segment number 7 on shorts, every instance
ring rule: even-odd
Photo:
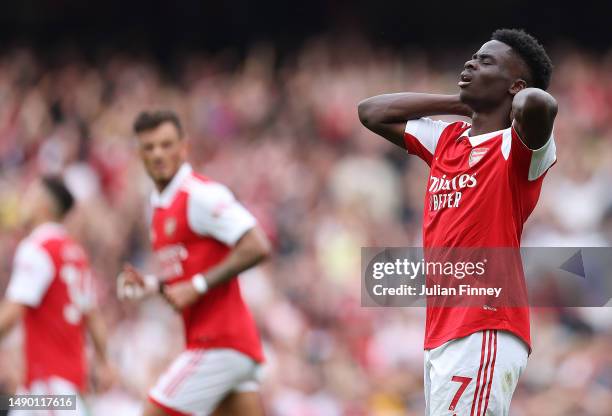
[[[450,404],[449,410],[453,411],[459,401],[461,396],[464,392],[471,381],[473,379],[469,377],[457,376],[453,376],[451,381],[461,383]]]

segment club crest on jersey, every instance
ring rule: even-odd
[[[176,218],[172,217],[169,218],[168,217],[164,223],[164,232],[167,236],[171,236],[176,231],[177,223]]]
[[[469,167],[472,167],[480,161],[488,151],[490,149],[486,148],[474,148],[470,153],[469,158],[469,162],[468,160]]]

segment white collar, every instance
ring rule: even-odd
[[[488,140],[501,134],[510,128],[495,131],[473,136],[469,136],[469,132],[471,131],[471,127],[463,132],[459,137],[458,140],[462,139],[464,137],[468,138],[472,147],[478,146]]]
[[[58,235],[62,235],[66,233],[65,227],[61,223],[49,221],[38,225],[31,231],[30,236],[33,238],[38,239],[42,238],[43,239],[48,238],[48,236]]]
[[[154,189],[151,195],[151,203],[153,207],[168,207],[172,202],[176,194],[185,180],[192,172],[192,166],[188,163],[183,163],[167,186],[163,190],[161,193],[156,189]]]

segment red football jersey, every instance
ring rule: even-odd
[[[238,202],[226,187],[193,172],[189,164],[184,164],[161,194],[155,191],[152,196],[153,212],[151,226],[151,237],[157,265],[157,274],[167,285],[190,279],[194,274],[206,272],[225,258],[235,243],[256,224],[254,217]],[[255,322],[241,296],[238,278],[233,278],[225,283],[210,289],[196,303],[182,311],[187,348],[231,348],[250,356],[256,361],[263,361],[263,354]]]
[[[453,248],[496,247],[519,248],[523,225],[535,207],[538,200],[544,176],[556,160],[554,140],[552,136],[543,147],[537,150],[531,150],[523,143],[513,127],[476,136],[469,136],[470,124],[463,122],[447,123],[424,118],[407,122],[404,138],[407,150],[423,159],[431,168],[425,197],[423,227],[423,246],[427,248],[448,247]],[[432,349],[452,339],[463,337],[480,330],[493,329],[510,331],[530,345],[529,310],[524,276],[522,267],[518,261],[514,273],[504,273],[513,280],[514,296],[522,298],[516,307],[505,306],[496,308],[476,307],[427,307],[425,349]]]
[[[93,307],[95,299],[92,277],[87,257],[82,247],[71,239],[60,224],[47,223],[38,227],[25,239],[20,243],[15,256],[13,271],[7,292],[7,298],[27,306],[24,319],[26,374],[26,388],[34,381],[47,379],[53,376],[59,377],[72,383],[80,390],[84,389],[86,384],[86,363],[84,345],[84,328],[83,315]]]

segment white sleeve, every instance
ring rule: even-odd
[[[432,155],[434,154],[438,141],[443,131],[450,123],[445,122],[438,120],[433,120],[429,118],[421,118],[414,120],[409,120],[406,125],[405,132],[405,140],[406,146],[409,152],[420,156],[422,152],[422,148]]]
[[[55,272],[54,264],[46,251],[39,246],[31,242],[23,241],[18,247],[15,257],[12,274],[6,294],[7,298],[15,302],[34,307],[39,305],[53,279]]]
[[[242,205],[237,201],[229,189],[219,183],[204,183],[192,180],[188,185],[189,189],[189,197],[187,211],[188,222],[191,229],[198,234],[210,236],[232,247],[245,233],[256,225],[256,221],[252,214]]]
[[[551,136],[544,146],[538,149],[534,150],[531,161],[529,170],[528,179],[531,181],[535,180],[542,176],[556,161],[556,147],[554,137],[551,133]]]
[[[556,161],[556,146],[553,132],[545,144],[538,149],[532,149],[528,148],[520,137],[513,125],[510,130],[509,138],[507,140],[510,144],[510,150],[505,153],[512,153],[513,157],[513,161],[519,170],[523,172],[528,169],[527,177],[529,181],[535,181],[544,175],[547,171]]]

